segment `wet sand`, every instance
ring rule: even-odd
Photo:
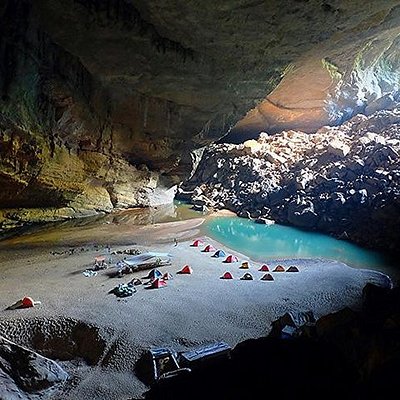
[[[23,344],[31,345],[29,337],[33,326],[62,326],[64,320],[81,321],[96,328],[105,345],[93,366],[87,366],[77,359],[61,362],[73,378],[53,399],[119,399],[138,398],[148,388],[136,376],[135,365],[142,352],[151,346],[170,346],[179,351],[201,344],[222,340],[233,346],[244,340],[268,334],[271,322],[286,312],[312,310],[316,317],[347,307],[359,309],[363,286],[369,282],[384,285],[390,284],[388,278],[379,272],[351,268],[341,263],[322,260],[278,260],[283,266],[296,265],[301,271],[297,273],[273,273],[274,281],[259,281],[263,273],[258,271],[261,265],[203,236],[204,241],[237,256],[240,263],[225,264],[199,248],[189,246],[194,238],[201,237],[200,227],[203,218],[140,227],[128,224],[105,224],[72,229],[56,229],[9,239],[0,243],[0,334]],[[174,277],[164,289],[146,290],[144,286],[138,286],[135,295],[121,300],[108,292],[119,283],[126,282],[135,277],[142,278],[148,273],[143,271],[117,278],[110,277],[111,267],[90,278],[83,277],[82,271],[93,265],[94,256],[106,253],[106,245],[110,245],[111,251],[136,248],[142,251],[169,252],[172,256],[172,265],[159,268],[163,272],[169,271]],[[43,303],[36,308],[4,311],[6,307],[24,296],[30,296]],[[193,275],[180,275],[176,272],[188,263],[193,269]],[[245,281],[237,279],[246,272],[253,274],[255,281]],[[222,281],[219,277],[226,271],[230,271],[235,279]],[[250,261],[249,271],[239,269],[241,261]],[[113,256],[113,263],[123,256]],[[278,261],[269,263],[273,268]]]

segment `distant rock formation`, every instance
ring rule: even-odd
[[[400,171],[399,167],[400,145],[400,109],[389,111],[380,111],[368,116],[359,114],[339,127],[323,127],[314,134],[308,134],[298,131],[285,131],[272,137],[262,133],[258,140],[250,140],[241,145],[223,144],[210,146],[205,152],[193,176],[180,186],[178,196],[191,202],[198,208],[227,208],[242,216],[261,221],[271,219],[281,223],[332,234],[371,247],[396,251],[400,242]]]

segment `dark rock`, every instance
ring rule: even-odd
[[[67,380],[68,375],[57,363],[34,352],[16,344],[0,336],[0,398],[5,399],[28,398],[28,394],[34,393],[39,395],[41,391],[45,397],[45,391],[50,388]]]
[[[289,223],[304,228],[312,229],[317,225],[319,216],[315,213],[313,203],[307,204],[293,204],[289,205],[288,210],[288,214],[287,218]]]

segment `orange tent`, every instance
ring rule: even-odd
[[[224,261],[225,263],[229,263],[238,262],[238,258],[236,256],[230,255],[229,256],[228,255]]]
[[[272,281],[274,280],[273,276],[269,273],[265,273],[267,274],[264,274],[262,278],[260,280],[268,281]]]
[[[192,274],[192,269],[189,265],[185,265],[179,272],[178,270],[178,274]]]
[[[233,277],[231,273],[227,271],[228,272],[226,272],[219,278],[222,279],[233,279]]]
[[[284,272],[285,270],[285,268],[281,265],[277,265],[273,271],[274,272]]]
[[[259,270],[260,271],[265,272],[269,272],[269,268],[268,266],[264,264]]]
[[[287,270],[287,272],[299,272],[299,269],[295,266],[290,266]]]
[[[238,268],[243,269],[249,269],[249,264],[246,260],[245,262],[242,262],[241,266]]]

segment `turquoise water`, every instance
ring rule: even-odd
[[[343,262],[352,267],[378,270],[392,276],[396,270],[393,265],[383,254],[365,249],[346,241],[338,240],[327,235],[305,231],[294,228],[276,224],[272,225],[265,225],[257,224],[249,220],[236,217],[215,217],[206,222],[204,226],[205,234],[211,237],[227,246],[260,262],[276,259],[287,258],[322,258],[335,260]]]

